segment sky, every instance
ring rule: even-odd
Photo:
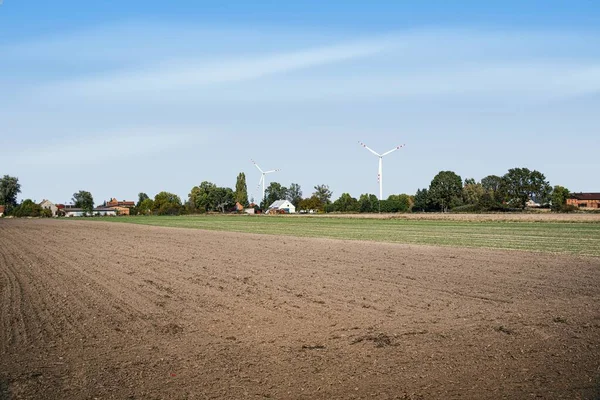
[[[378,158],[360,146],[360,140],[380,154],[404,143],[405,147],[383,158],[383,197],[425,188],[439,171],[452,170],[464,179],[506,174],[509,168],[525,167],[543,172],[552,185],[564,185],[572,191],[600,191],[600,111],[600,2],[593,0],[549,1],[325,1],[148,1],[106,2],[4,0],[0,5],[0,173],[18,177],[23,189],[18,199],[50,200],[56,203],[69,202],[76,191],[89,190],[98,204],[113,197],[136,201],[139,191],[153,196],[162,190],[178,194],[185,202],[192,187],[204,181],[234,188],[238,173],[245,172],[250,196],[260,200],[259,172],[249,160],[254,159],[264,169],[281,169],[267,177],[286,186],[298,182],[307,198],[318,184],[328,184],[335,199],[345,192],[357,197],[363,193],[378,193]]]

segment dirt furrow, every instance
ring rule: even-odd
[[[522,252],[443,248],[322,239],[306,239],[78,221],[28,220],[0,220],[0,303],[1,328],[0,393],[9,398],[144,398],[412,399],[447,398],[594,398],[600,387],[600,261],[596,258],[545,255]]]

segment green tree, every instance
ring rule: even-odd
[[[301,201],[300,200],[299,206],[300,210],[310,211],[311,210],[320,210],[321,205],[321,201],[320,200],[317,196],[314,195],[309,198],[306,198]]]
[[[38,204],[34,202],[30,199],[26,199],[20,204],[14,208],[12,214],[16,217],[39,217],[42,212],[42,208]]]
[[[286,196],[287,200],[291,202],[297,209],[302,198],[302,191],[300,185],[295,183],[292,183],[288,189],[287,192]]]
[[[165,191],[162,191],[155,196],[154,202],[154,206],[153,210],[159,215],[179,215],[182,205],[180,198],[176,195]]]
[[[142,192],[141,191],[138,195],[138,201],[136,205],[137,208],[139,208],[143,201],[147,199],[149,199],[149,197],[146,193]]]
[[[511,206],[525,208],[526,204],[529,199],[534,199],[543,204],[548,202],[552,188],[546,180],[544,175],[538,171],[534,170],[532,171],[526,168],[514,168],[509,170],[507,174],[504,175],[503,180],[505,185],[505,189],[508,202]]]
[[[433,179],[429,187],[428,196],[433,206],[438,210],[445,212],[449,209],[456,206],[461,205],[462,201],[461,197],[463,188],[461,177],[452,171],[440,171]]]
[[[334,207],[334,211],[345,212],[354,212],[358,211],[358,199],[354,198],[348,193],[343,193],[338,199],[334,201],[333,205]]]
[[[217,187],[214,192],[213,197],[214,195],[214,203],[215,209],[219,209],[223,214],[226,209],[232,207],[235,203],[235,196],[233,191],[231,188],[223,187]]]
[[[80,208],[87,214],[91,215],[94,207],[94,202],[93,197],[91,193],[87,191],[80,190],[79,192],[73,194],[72,200],[76,208]]]
[[[265,197],[262,204],[262,209],[266,209],[273,203],[278,200],[282,200],[287,199],[287,188],[283,186],[277,182],[271,182],[265,190]]]
[[[475,205],[479,204],[481,199],[485,192],[485,191],[481,183],[476,183],[474,179],[466,179],[462,191],[462,197],[465,204],[471,204]]]
[[[9,214],[13,208],[17,205],[17,196],[21,191],[21,186],[18,181],[18,177],[12,177],[8,175],[4,175],[0,180],[0,205],[4,205],[6,208],[6,213]]]
[[[151,215],[153,210],[154,210],[154,200],[150,198],[146,198],[137,206],[138,212],[139,213],[143,215]]]
[[[217,186],[213,183],[206,181],[204,181],[198,186],[193,187],[189,195],[188,195],[190,204],[199,212],[204,213],[216,209],[216,194]]]
[[[324,210],[325,206],[331,203],[331,199],[333,192],[330,190],[328,185],[322,184],[323,185],[318,185],[314,186],[315,191],[312,196],[316,196],[319,200],[320,204],[319,210]]]
[[[418,212],[431,211],[432,209],[431,202],[430,202],[428,189],[418,189],[414,197],[414,203],[412,209],[413,212]]]
[[[243,206],[248,205],[248,196],[245,172],[239,173],[236,181],[235,192],[235,199],[234,197],[235,202],[239,202]]]
[[[390,195],[381,205],[381,212],[391,212],[393,213],[398,212],[405,212],[409,210],[411,205],[410,196],[403,194],[398,195]]]
[[[366,213],[377,212],[379,209],[379,201],[377,197],[373,194],[361,194],[358,200],[358,211],[362,213]]]
[[[565,209],[567,200],[570,195],[570,191],[566,188],[557,184],[553,189],[551,197],[551,209],[554,211],[561,211]]]

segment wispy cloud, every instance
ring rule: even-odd
[[[266,55],[255,55],[251,57],[235,58],[211,62],[189,60],[164,62],[157,66],[97,76],[54,83],[41,89],[44,92],[50,93],[64,91],[77,95],[94,96],[117,96],[121,94],[140,94],[200,86],[246,81],[273,75],[370,56],[379,53],[389,47],[390,43],[384,39],[362,41],[345,44],[313,48],[299,51],[289,51]]]

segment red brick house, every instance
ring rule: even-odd
[[[572,205],[584,209],[600,209],[600,193],[572,193],[567,201],[567,205]]]
[[[5,206],[4,205],[0,205],[0,216],[2,216],[3,215],[5,210]]]

